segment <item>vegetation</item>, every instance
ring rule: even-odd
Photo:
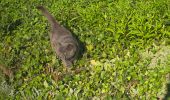
[[[46,0],[1,0],[0,3],[0,38],[0,65],[10,68],[14,70],[14,76],[8,80],[2,74],[0,89],[1,98],[27,99],[29,100],[42,99],[62,99],[66,98],[69,100],[80,99],[98,99],[98,98],[111,100],[114,99],[133,99],[131,100],[142,99],[151,100],[160,97],[167,93],[166,88],[166,84],[169,79],[167,78],[170,71],[170,0],[56,0],[52,1]],[[49,25],[46,19],[40,14],[36,8],[37,5],[44,5],[55,17],[61,24],[69,29],[82,43],[82,57],[75,62],[69,73],[65,70],[60,60],[57,59],[51,47],[49,39]],[[74,71],[79,68],[86,68],[78,73]]]

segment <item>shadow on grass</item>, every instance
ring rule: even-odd
[[[83,55],[86,50],[86,48],[85,43],[84,43],[78,39],[78,35],[77,37],[74,33],[73,36],[75,37],[79,44],[79,49],[80,49],[78,57],[78,59],[81,59]]]
[[[168,84],[167,85],[167,92],[163,100],[170,100],[170,83]]]
[[[7,33],[9,31],[10,32],[14,30],[20,25],[22,24],[22,19],[20,19],[16,20],[16,21],[9,24],[10,25],[5,26],[6,30],[5,33]]]

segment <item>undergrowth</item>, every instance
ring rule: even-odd
[[[0,38],[0,64],[8,67],[9,68],[15,69],[13,80],[8,83],[10,91],[2,89],[0,91],[4,93],[8,96],[15,99],[27,99],[31,100],[40,99],[72,99],[70,100],[79,99],[110,99],[108,100],[117,99],[143,99],[150,100],[158,98],[162,95],[166,94],[167,90],[164,87],[168,81],[167,76],[170,71],[170,55],[169,51],[170,37],[170,0],[89,0],[60,0],[54,1],[26,0],[28,1],[20,0],[1,0],[0,3]],[[67,74],[60,60],[57,59],[50,45],[49,36],[49,25],[47,21],[36,9],[36,5],[42,5],[46,7],[64,27],[68,28],[82,43],[82,57],[77,60],[71,70],[73,71],[79,68],[86,68],[86,69],[77,74]],[[58,74],[63,75],[62,78],[58,78]]]

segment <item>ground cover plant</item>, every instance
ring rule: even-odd
[[[35,100],[36,99],[66,99],[70,100],[79,99],[106,99],[110,100],[114,99],[118,100],[125,99],[143,99],[150,100],[164,97],[168,98],[168,93],[167,84],[169,80],[170,64],[170,1],[168,0],[60,0],[52,1],[46,0],[42,1],[38,0],[1,0],[0,5],[0,65],[6,68],[12,69],[15,73],[11,77],[0,75],[0,98]],[[38,5],[42,5],[48,8],[48,9],[62,25],[66,27],[81,41],[83,49],[82,52],[82,56],[74,64],[71,70],[71,74],[66,72],[60,60],[57,59],[50,45],[49,36],[49,25],[44,17],[37,11],[36,6]],[[74,71],[78,68],[86,68],[77,73]]]

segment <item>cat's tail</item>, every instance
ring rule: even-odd
[[[41,11],[44,16],[47,17],[47,18],[49,22],[52,26],[52,27],[57,25],[58,26],[59,25],[56,21],[55,19],[49,12],[45,7],[41,6],[37,6],[36,8]]]

